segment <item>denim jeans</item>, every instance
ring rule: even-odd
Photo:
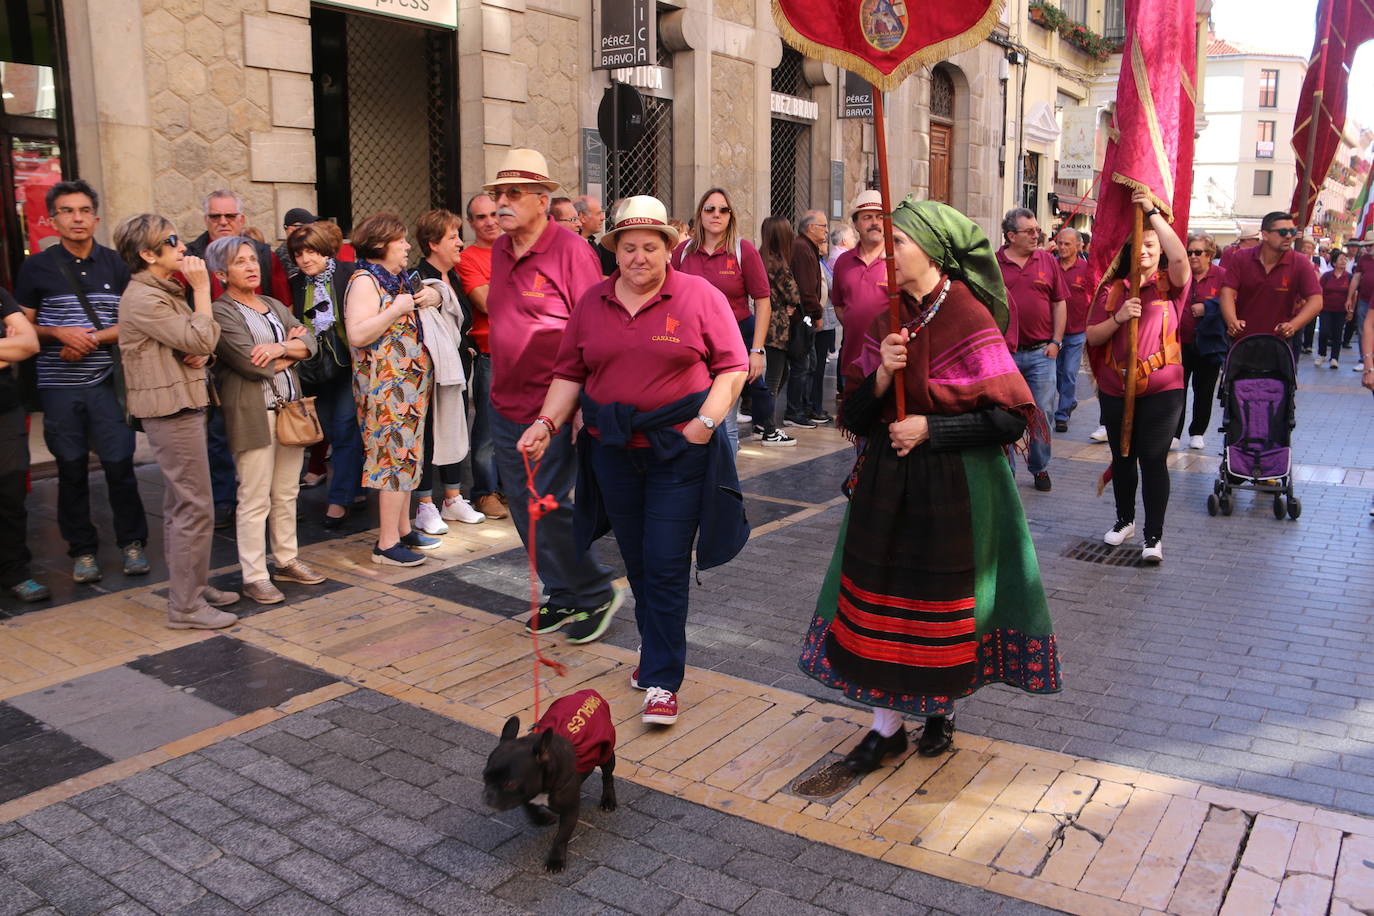
[[[234,507],[237,502],[237,473],[229,446],[226,426],[223,412],[218,406],[213,406],[208,409],[206,424],[207,452],[209,462],[213,500],[216,507]]]
[[[106,479],[117,543],[121,548],[136,540],[147,544],[148,528],[134,470],[135,432],[125,424],[112,379],[86,387],[38,389],[44,416],[44,439],[58,467],[58,519],[60,532],[69,545],[69,557],[96,553],[99,538],[90,517],[88,453],[94,451],[100,460]]]
[[[657,687],[676,692],[680,689],[684,677],[687,642],[685,630],[688,611],[692,545],[699,523],[702,482],[707,466],[708,445],[691,445],[681,454],[667,462],[656,460],[649,448],[618,449],[598,446],[593,447],[593,467],[627,572],[636,603],[636,623],[641,643],[638,682],[641,687]]]
[[[1052,416],[1056,391],[1056,361],[1048,358],[1044,348],[1034,350],[1021,350],[1013,354],[1014,361],[1028,384],[1036,404],[1046,421]],[[1042,441],[1037,437],[1031,442],[1027,466],[1033,475],[1047,470],[1051,455],[1051,445],[1048,440]]]
[[[1054,416],[1055,421],[1067,422],[1077,403],[1076,392],[1077,378],[1081,363],[1083,350],[1086,338],[1086,332],[1065,333],[1063,337],[1063,345],[1056,360],[1058,401]]]
[[[824,383],[829,354],[834,349],[836,333],[833,329],[815,332],[813,367],[809,400],[811,409],[818,413],[823,411],[825,402]]]
[[[1355,327],[1354,336],[1357,358],[1362,358],[1364,354],[1374,348],[1363,343],[1363,326],[1370,307],[1370,300],[1358,300],[1354,319]]]
[[[493,410],[490,403],[491,355],[479,353],[474,359],[468,391],[473,409],[473,421],[470,433],[470,452],[473,483],[469,495],[472,500],[503,490],[494,455],[494,447],[491,430],[491,417]],[[518,482],[509,486],[513,493],[522,493],[522,486]]]
[[[346,377],[321,387],[315,391],[317,409],[325,435],[331,449],[330,461],[333,472],[329,487],[328,500],[330,504],[349,507],[361,491],[363,459],[363,447],[357,420],[357,409],[350,378]]]
[[[539,495],[552,494],[558,503],[558,508],[538,521],[536,540],[538,570],[551,606],[567,608],[595,608],[614,597],[613,571],[596,560],[594,547],[582,552],[577,547],[573,532],[572,492],[577,476],[577,457],[572,440],[571,424],[564,424],[552,438],[535,473],[534,485]],[[528,547],[529,527],[525,465],[516,443],[528,427],[510,420],[492,408],[490,415],[495,461],[509,501],[508,509],[523,543]]]
[[[794,343],[789,344],[788,357],[789,376],[787,383],[787,399],[785,417],[806,418],[814,406],[809,403],[814,361],[815,363],[814,331],[799,321],[794,321],[791,328],[791,334],[803,336],[800,344]]]

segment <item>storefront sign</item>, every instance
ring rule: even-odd
[[[841,103],[838,117],[843,119],[870,118],[874,116],[874,90],[872,85],[856,74],[845,71],[841,89]]]
[[[819,118],[819,104],[815,101],[777,92],[772,92],[770,98],[770,111],[774,114],[778,114],[788,116],[802,120],[815,121]]]
[[[602,199],[604,198],[606,189],[606,148],[597,129],[583,128],[582,132],[582,161],[583,189],[585,194]]]
[[[1062,132],[1059,139],[1060,149],[1057,176],[1061,180],[1093,179],[1096,155],[1096,130],[1097,108],[1090,104],[1063,108],[1062,114]]]
[[[600,0],[594,54],[593,69],[613,69],[653,65],[656,59],[656,21],[654,17],[655,7],[650,0]]]
[[[321,4],[379,15],[403,19],[422,24],[456,30],[458,23],[458,9],[457,0],[318,0]]]

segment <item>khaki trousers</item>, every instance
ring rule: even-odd
[[[243,582],[248,583],[268,580],[266,542],[269,529],[274,562],[279,566],[288,564],[297,558],[297,500],[304,448],[281,445],[275,439],[275,413],[268,413],[268,424],[273,443],[261,448],[235,452],[234,457],[238,475],[237,542]]]
[[[142,423],[164,480],[163,519],[164,525],[163,550],[169,573],[169,614],[193,614],[207,607],[202,594],[207,582],[213,535],[213,507],[210,497],[210,477],[207,453],[204,410],[193,410],[162,418],[144,418]]]

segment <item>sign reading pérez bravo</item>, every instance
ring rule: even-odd
[[[656,23],[652,0],[599,0],[599,14],[596,18],[597,30],[593,69],[613,69],[652,65],[656,60]]]
[[[456,29],[458,24],[458,0],[318,0],[324,5],[337,7],[407,20],[427,25]]]
[[[842,119],[863,118],[870,118],[874,116],[874,87],[862,77],[849,71],[844,71],[844,78],[841,84],[842,90],[840,111],[838,117]]]

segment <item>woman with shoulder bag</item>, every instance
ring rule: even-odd
[[[213,305],[214,316],[221,329],[216,366],[230,446],[238,473],[237,542],[245,595],[262,605],[281,603],[286,598],[268,577],[265,530],[270,528],[276,579],[310,585],[325,580],[297,557],[296,505],[304,446],[282,442],[279,411],[302,398],[301,384],[293,365],[317,353],[317,339],[279,301],[256,293],[260,280],[260,267],[253,244],[246,238],[235,236],[212,241],[205,254],[208,265],[226,289]]]
[[[352,386],[352,359],[345,332],[343,313],[347,282],[358,267],[353,262],[336,260],[343,239],[337,224],[319,220],[294,229],[286,241],[287,250],[299,271],[290,281],[298,317],[312,329],[318,344],[317,354],[294,367],[307,395],[312,395],[330,451],[329,462],[332,468],[324,527],[332,530],[342,525],[349,509],[361,496],[363,450]]]

